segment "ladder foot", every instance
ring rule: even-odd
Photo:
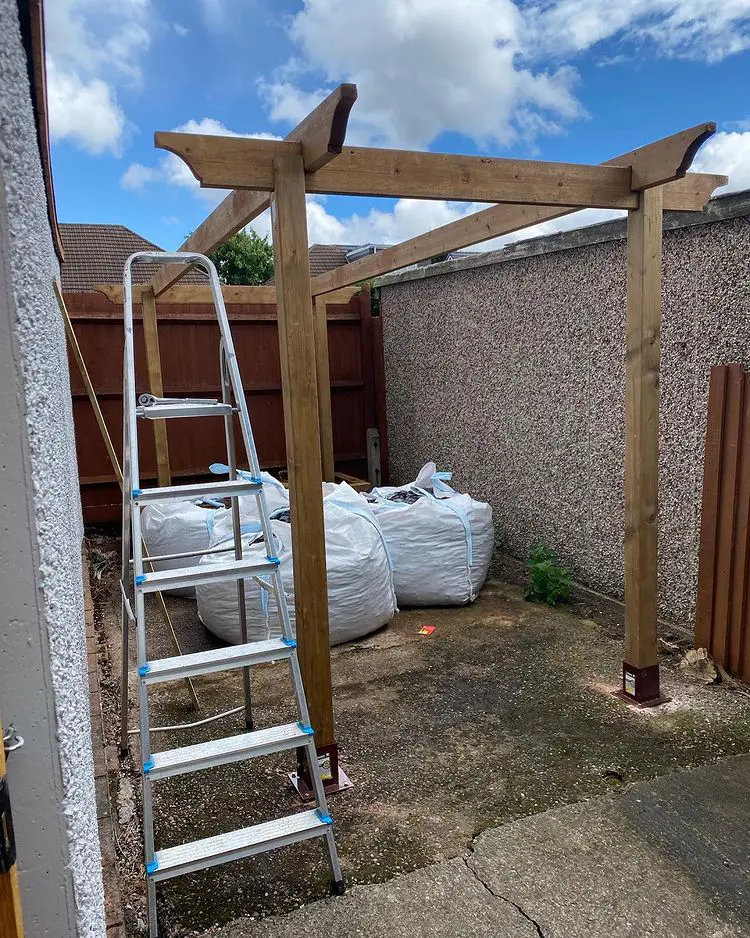
[[[346,882],[343,878],[340,880],[334,881],[332,884],[331,891],[333,895],[341,896],[345,894],[346,890]]]

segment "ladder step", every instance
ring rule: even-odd
[[[138,504],[172,499],[219,498],[234,497],[254,493],[262,488],[262,480],[241,479],[212,482],[144,489],[133,489],[133,500]]]
[[[203,403],[195,402],[188,403],[180,402],[172,404],[164,404],[160,403],[136,407],[136,416],[154,420],[159,419],[208,416],[224,416],[233,414],[233,405],[220,402],[207,401]]]
[[[191,567],[151,572],[137,575],[135,579],[135,587],[145,593],[198,585],[209,582],[246,578],[261,574],[274,573],[279,563],[274,559],[261,561],[245,559],[234,559],[208,564],[197,564]]]
[[[174,680],[291,658],[296,646],[296,641],[279,638],[243,644],[156,660],[147,663],[139,669],[140,676],[147,685],[169,680]]]
[[[144,764],[144,772],[153,780],[174,776],[295,748],[307,744],[313,734],[311,727],[303,728],[302,723],[290,723],[284,725],[263,729],[221,739],[215,739],[204,743],[153,753],[151,763]]]
[[[162,850],[156,852],[154,863],[148,865],[149,876],[157,882],[213,866],[229,862],[326,834],[330,828],[330,818],[314,809],[275,820]]]

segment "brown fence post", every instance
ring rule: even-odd
[[[329,357],[327,307],[325,295],[314,297],[315,339],[315,350],[319,420],[320,424],[322,476],[324,481],[335,482],[334,446],[333,438]]]
[[[143,331],[150,391],[155,396],[160,397],[164,395],[155,298],[153,288],[145,288],[141,296]],[[166,421],[160,419],[153,421],[157,468],[157,475],[159,486],[171,486],[171,476]]]

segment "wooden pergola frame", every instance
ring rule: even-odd
[[[305,687],[320,752],[331,756],[333,772],[338,763],[333,718],[322,497],[320,397],[326,375],[325,304],[334,290],[589,206],[628,210],[625,483],[625,583],[626,631],[621,694],[630,701],[647,705],[661,701],[657,649],[657,559],[660,288],[663,210],[701,211],[724,176],[686,173],[699,147],[716,131],[713,123],[701,124],[596,166],[343,146],[347,123],[357,87],[346,84],[337,89],[282,141],[158,132],[155,144],[184,159],[202,186],[233,190],[184,243],[180,250],[209,253],[270,206],[272,212],[277,306],[291,504],[297,635]],[[310,278],[305,196],[307,192],[493,202],[497,205],[315,278]],[[186,267],[163,268],[143,290],[144,310],[156,297],[174,302],[174,286]]]

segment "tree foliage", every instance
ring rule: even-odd
[[[210,256],[217,268],[221,283],[232,285],[255,285],[265,283],[274,274],[273,249],[266,237],[262,237],[252,230],[239,232],[214,251]]]

